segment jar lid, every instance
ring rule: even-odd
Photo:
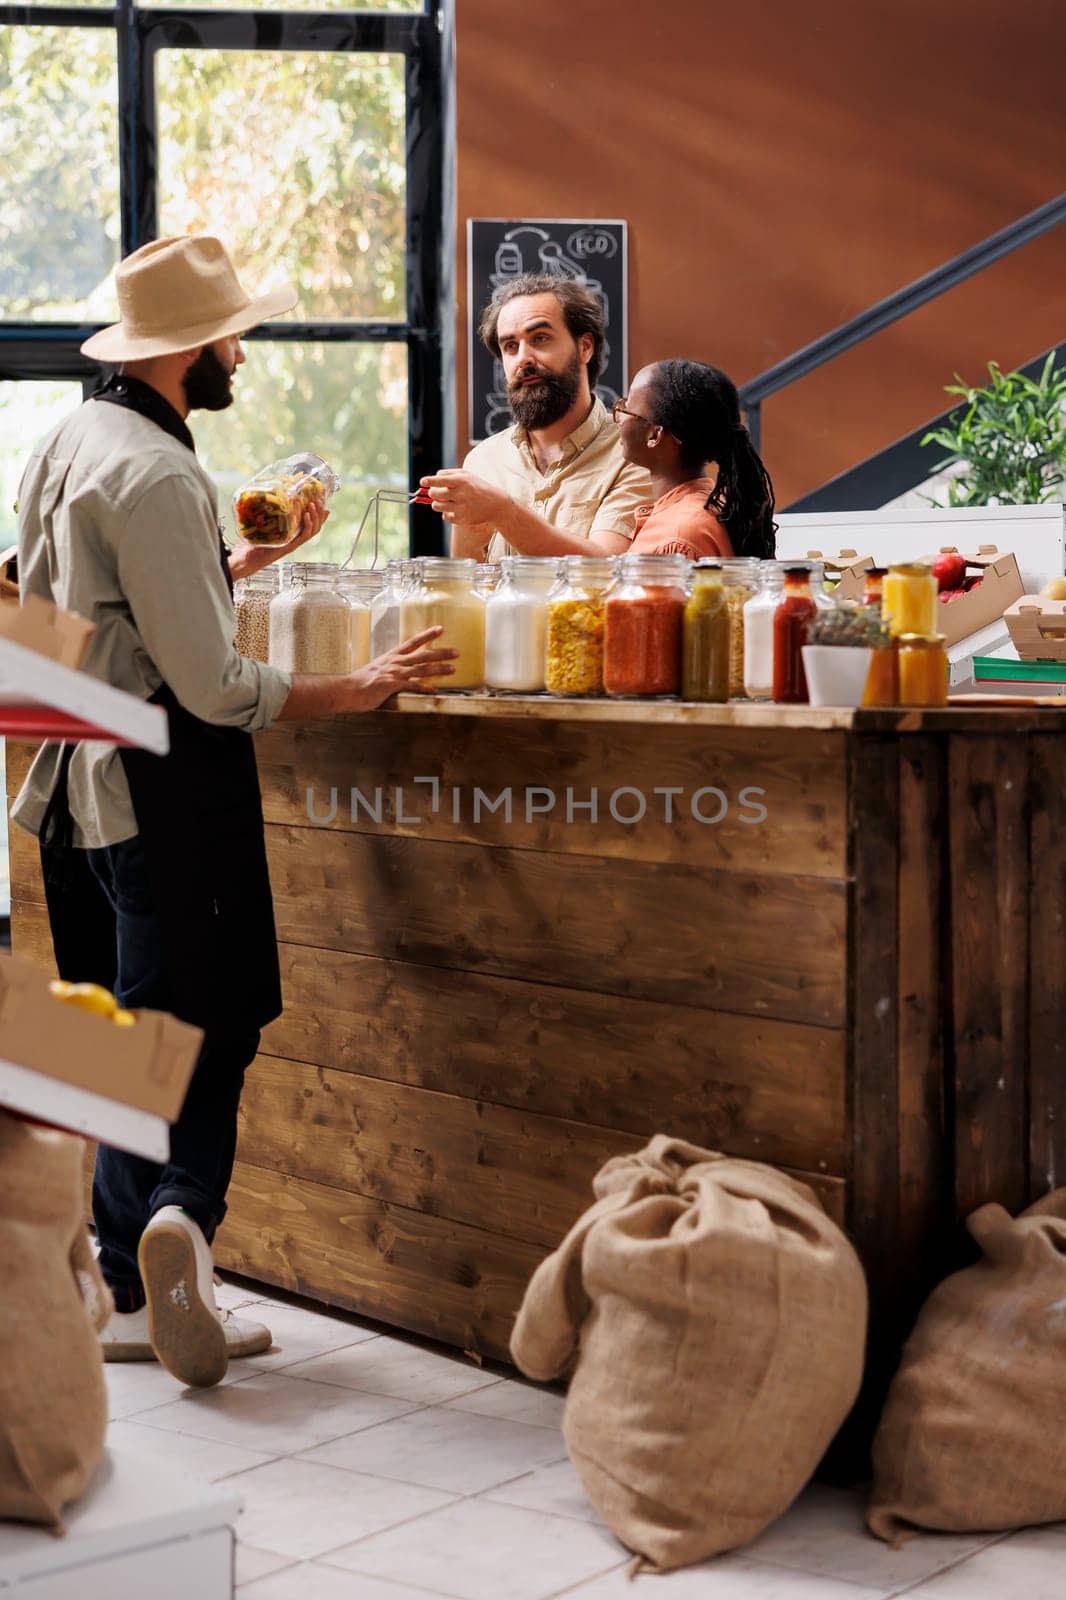
[[[937,633],[926,635],[914,633],[907,633],[898,636],[898,643],[900,647],[915,648],[925,648],[942,647],[945,642],[946,636]]]
[[[430,577],[474,580],[477,571],[478,563],[470,558],[432,557],[420,557],[421,574],[424,579]]]
[[[911,576],[932,577],[932,567],[929,562],[917,561],[890,563],[889,572]]]

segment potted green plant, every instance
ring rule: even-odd
[[[944,425],[924,434],[922,446],[937,444],[950,453],[933,471],[961,468],[948,482],[949,507],[1039,504],[1062,497],[1066,471],[1066,368],[1054,368],[1058,352],[1052,352],[1047,358],[1038,381],[1017,372],[1003,374],[995,362],[988,363],[989,383],[983,388],[970,387],[956,374],[956,384],[946,386],[946,393],[960,396],[966,404],[951,414]],[[930,504],[943,508],[934,498]]]
[[[810,704],[814,706],[857,707],[861,704],[873,650],[890,646],[889,632],[878,609],[865,607],[854,602],[841,600],[819,612],[811,621],[802,651]]]

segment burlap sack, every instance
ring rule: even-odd
[[[93,1257],[84,1225],[81,1183],[82,1142],[69,1136],[40,1129],[0,1112],[0,1505],[0,1517],[46,1523],[62,1533],[61,1508],[83,1492],[101,1456],[107,1420],[107,1399],[97,1334],[113,1307]]]
[[[810,1189],[767,1166],[716,1154],[658,1135],[642,1152],[607,1162],[593,1184],[598,1199],[530,1282],[511,1342],[513,1357],[526,1374],[544,1381],[565,1372],[579,1346],[562,1425],[569,1453],[594,1506],[618,1538],[654,1568],[668,1570],[744,1545],[781,1514],[803,1488],[857,1395],[863,1364],[867,1298],[864,1275],[854,1251]]]
[[[953,1532],[995,1531],[1066,1519],[1066,1189],[1060,1189],[1014,1219],[998,1204],[985,1205],[968,1217],[967,1226],[984,1259],[944,1281],[928,1299],[908,1340],[882,1414],[873,1448],[874,1481],[867,1521],[875,1535],[898,1544],[916,1527]]]

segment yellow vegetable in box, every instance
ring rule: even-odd
[[[137,1020],[136,1014],[129,1010],[122,1008],[117,1008],[112,1016],[111,1020],[115,1026],[127,1027],[135,1025]]]
[[[64,984],[55,980],[49,987],[53,995],[65,1003],[104,1017],[112,1017],[118,1007],[115,998],[105,987],[90,983]]]

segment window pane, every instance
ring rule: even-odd
[[[22,473],[33,446],[65,415],[82,403],[82,388],[79,382],[33,381],[0,381],[0,549],[15,543],[16,517],[14,506]]]
[[[300,558],[341,562],[347,557],[366,506],[377,488],[405,489],[407,484],[407,353],[404,345],[314,343],[298,344],[252,341],[245,346],[247,361],[235,377],[233,406],[221,413],[194,412],[190,419],[200,457],[219,487],[219,510],[230,540],[236,535],[231,502],[234,491],[260,468],[293,452],[311,450],[327,460],[344,482],[330,503],[331,515],[320,537],[301,549]],[[409,545],[406,507],[382,507],[381,556],[406,556]],[[353,564],[369,566],[372,555],[372,528],[369,522]]]
[[[119,255],[118,147],[115,36],[111,30],[10,26],[0,28],[0,235],[0,316],[13,319],[112,320],[117,315],[110,273]]]
[[[233,253],[243,282],[251,294],[292,281],[301,293],[294,320],[405,319],[405,101],[403,56],[377,54],[186,50],[165,50],[157,55],[160,235],[203,232],[219,234]]]

